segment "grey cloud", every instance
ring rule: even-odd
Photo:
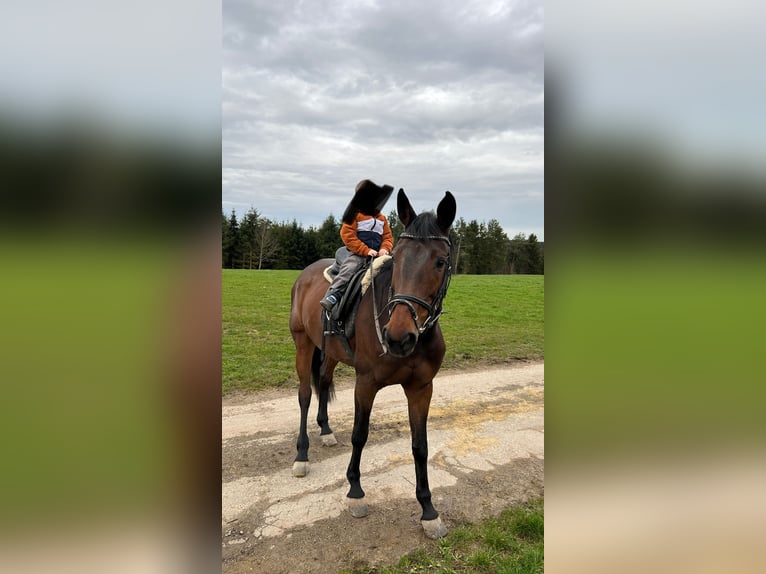
[[[538,2],[304,2],[226,2],[224,8],[223,205],[243,210],[252,204],[278,220],[291,213],[305,224],[315,224],[328,213],[342,211],[355,183],[362,178],[439,193],[452,187],[461,189],[465,217],[489,220],[488,203],[509,210],[519,201],[535,206],[537,233],[542,229],[542,163],[543,96],[542,5]]]
[[[415,77],[437,82],[443,79],[454,80],[486,69],[501,70],[511,74],[541,72],[539,64],[542,59],[542,21],[539,4],[533,3],[519,3],[501,17],[480,17],[480,7],[486,3],[444,2],[428,3],[395,2],[388,5],[387,17],[372,20],[367,28],[356,33],[355,42],[384,68],[393,65],[399,70],[414,72]],[[523,33],[531,27],[534,31],[529,36]]]

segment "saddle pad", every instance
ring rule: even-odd
[[[375,273],[376,277],[382,267],[387,262],[393,258],[389,255],[383,255],[385,256],[376,257],[373,261],[371,268],[367,270],[362,280],[361,294],[364,294],[369,286],[371,281],[371,271]],[[332,266],[328,266],[323,273],[325,278],[330,284],[334,278],[328,273]]]

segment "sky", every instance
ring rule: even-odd
[[[364,178],[405,190],[416,212],[434,210],[448,189],[457,200],[457,217],[483,222],[496,218],[509,236],[534,233],[544,240],[544,102],[543,1],[382,1],[223,0],[222,125],[222,208],[227,215],[233,208],[240,216],[253,206],[265,217],[277,221],[295,221],[304,226],[318,226],[330,214],[341,216],[358,182]],[[395,193],[383,209],[385,215],[396,208]]]

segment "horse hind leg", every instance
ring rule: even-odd
[[[308,411],[311,401],[311,379],[313,352],[315,347],[308,337],[304,335],[295,336],[296,354],[296,369],[300,383],[298,397],[301,414],[299,434],[296,445],[297,453],[292,469],[294,477],[304,477],[308,473],[309,467],[308,459],[309,441],[307,430]]]
[[[334,370],[338,362],[325,356],[325,362],[321,362],[321,354],[319,349],[315,349],[312,361],[312,374],[316,392],[319,398],[319,404],[317,418],[317,423],[321,430],[320,435],[323,446],[333,446],[337,445],[337,441],[329,424],[329,419],[327,409],[328,403],[332,401],[335,395],[333,378]]]

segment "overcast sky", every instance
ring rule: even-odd
[[[433,210],[448,189],[456,196],[459,217],[481,221],[497,219],[510,237],[518,232],[535,233],[543,240],[544,158],[543,1],[369,1],[223,0],[223,211],[241,214],[253,206],[264,216],[277,221],[296,221],[305,226],[318,225],[331,213],[340,217],[361,178],[405,189],[416,211]],[[387,214],[396,207],[394,195],[383,210]]]

